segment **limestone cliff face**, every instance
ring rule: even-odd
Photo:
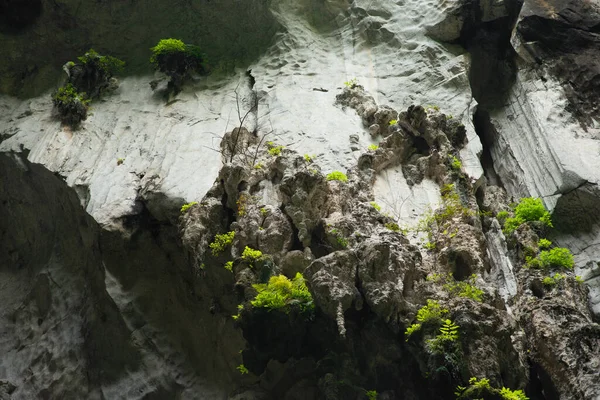
[[[600,399],[600,236],[598,76],[600,5],[597,1],[483,0],[419,1],[270,1],[96,2],[30,0],[0,4],[0,42],[6,55],[0,62],[0,287],[0,399],[371,399],[375,390],[379,399],[448,399],[472,377],[488,378],[493,387],[521,389],[532,399]],[[115,91],[92,104],[91,114],[77,131],[61,125],[52,115],[49,93],[60,83],[61,64],[91,48],[123,58],[129,66]],[[203,47],[215,72],[207,77],[196,77],[169,102],[152,90],[146,62],[150,47],[163,37],[178,37]],[[315,306],[313,313],[262,311],[251,306],[256,284],[280,274],[291,277],[303,272]],[[524,196],[540,197],[552,214],[555,229],[548,231],[538,224],[524,225],[508,236],[496,215]],[[576,265],[550,285],[543,282],[550,272],[524,267],[526,256],[535,253],[542,235],[573,251]],[[424,324],[409,337],[404,334],[428,299],[439,303],[460,334],[452,343],[435,341],[439,326]],[[235,232],[233,243],[218,254],[209,248],[216,234]],[[470,282],[482,291],[476,299],[461,297],[454,288]],[[261,250],[265,257],[253,262],[242,256],[245,247]],[[347,182],[326,179],[335,170],[346,172]],[[183,213],[182,204],[198,201]],[[478,397],[501,398],[491,392]]]

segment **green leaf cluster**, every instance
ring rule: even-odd
[[[529,400],[522,390],[514,390],[504,387],[500,389],[496,389],[490,385],[489,379],[485,378],[479,379],[475,377],[471,377],[469,381],[469,387],[457,386],[455,394],[457,399],[479,399],[485,396],[498,396],[503,400]]]
[[[558,247],[547,250],[543,250],[536,258],[528,257],[526,259],[526,266],[534,268],[542,268],[555,267],[560,268],[573,269],[574,265],[574,257],[570,250],[567,248]]]
[[[152,53],[150,61],[158,70],[167,74],[173,79],[177,76],[182,77],[186,75],[189,70],[195,70],[199,72],[205,72],[204,56],[201,50],[198,46],[187,44],[178,39],[171,38],[160,40],[157,45],[151,48]]]
[[[285,275],[272,276],[267,284],[254,284],[253,286],[258,292],[254,300],[251,301],[251,305],[256,308],[265,308],[269,310],[281,310],[287,313],[294,307],[299,307],[302,312],[309,311],[314,309],[314,304],[312,296],[306,285],[305,281],[301,273],[297,273],[293,280],[288,279]]]
[[[217,256],[225,250],[232,243],[235,236],[235,231],[231,231],[223,234],[217,234],[213,242],[209,244],[213,256]]]
[[[358,82],[356,78],[353,78],[349,80],[344,82],[344,84],[347,88],[352,89],[353,89],[358,86]]]
[[[338,171],[333,171],[326,176],[326,179],[329,181],[335,180],[336,181],[347,182],[348,180],[347,175],[342,172]]]
[[[78,57],[79,62],[84,65],[92,66],[101,70],[105,73],[111,76],[119,72],[123,71],[125,64],[122,60],[112,56],[103,56],[98,53],[93,49],[91,49],[82,56]]]
[[[181,213],[185,213],[190,208],[194,205],[198,204],[198,202],[194,201],[192,202],[190,202],[183,205],[180,210]]]
[[[381,206],[375,202],[373,201],[369,203],[371,204],[370,205],[374,208],[379,212],[381,212]]]
[[[270,141],[266,143],[266,145],[268,149],[268,153],[272,156],[279,156],[284,148],[284,146],[277,146],[271,141]]]
[[[251,263],[253,263],[261,259],[263,255],[263,254],[260,250],[256,250],[246,246],[242,254],[242,259]]]
[[[507,235],[512,234],[518,227],[527,222],[540,221],[549,227],[553,227],[550,215],[539,198],[533,198],[522,198],[519,204],[514,209],[515,217],[506,218],[504,224],[503,232]]]
[[[371,391],[367,391],[366,394],[368,400],[377,400],[378,396],[377,391],[373,390],[369,390]]]
[[[379,146],[375,144],[372,144],[368,146],[368,150],[373,151],[374,151],[378,150]]]
[[[457,341],[459,337],[459,326],[455,324],[452,320],[446,318],[443,323],[439,330],[439,334],[432,339],[427,340],[427,345],[432,353],[444,353],[447,344],[453,342]]]

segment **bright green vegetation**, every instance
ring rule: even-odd
[[[553,276],[549,276],[544,278],[542,282],[545,286],[551,287],[554,286],[561,281],[561,280],[566,278],[566,274],[555,273]]]
[[[548,249],[551,247],[552,243],[550,240],[544,238],[540,238],[538,242],[538,247],[541,249]]]
[[[377,400],[378,396],[377,391],[373,390],[369,390],[371,391],[367,391],[366,394],[368,400]]]
[[[97,69],[111,76],[115,74],[123,71],[125,64],[122,60],[111,56],[105,56],[101,55],[91,48],[89,51],[82,56],[78,57],[79,62],[83,65]]]
[[[235,368],[243,375],[248,374],[249,372],[249,370],[243,365],[245,364],[241,364]]]
[[[389,121],[389,125],[392,126],[397,124],[399,122],[395,119],[393,119]]]
[[[256,308],[264,308],[270,310],[280,310],[287,313],[294,307],[298,307],[303,312],[314,310],[314,305],[312,296],[307,287],[304,279],[301,273],[297,273],[293,280],[288,279],[285,275],[272,276],[267,284],[254,284],[253,287],[258,291],[255,299],[251,301],[251,305]]]
[[[263,257],[263,253],[259,250],[256,250],[246,246],[242,254],[242,259],[251,263],[253,263],[259,260]]]
[[[277,146],[271,141],[265,143],[268,149],[269,154],[272,156],[279,156],[284,148],[284,146]]]
[[[259,162],[260,163],[258,163],[254,165],[254,169],[261,169],[263,168],[263,164]]]
[[[332,172],[326,176],[326,179],[329,181],[335,180],[336,181],[347,182],[348,180],[347,175],[339,171],[334,171]]]
[[[468,281],[455,281],[444,284],[444,289],[448,290],[451,293],[460,297],[469,298],[478,302],[482,302],[483,291],[475,286],[477,276],[478,275],[474,274],[470,276]]]
[[[87,98],[85,93],[79,93],[75,87],[70,82],[64,86],[59,88],[53,95],[52,98],[53,104],[56,109],[61,120],[65,123],[74,126],[78,125],[81,121],[86,119],[90,100]]]
[[[436,105],[426,105],[424,108],[427,110],[432,109],[436,111],[440,111],[440,107]]]
[[[577,275],[575,278],[576,282],[580,283],[584,283],[584,281],[582,277]]]
[[[374,144],[372,144],[368,146],[368,150],[373,151],[374,151],[378,150],[379,146]]]
[[[449,319],[445,319],[443,323],[439,330],[439,333],[432,339],[427,340],[427,346],[431,352],[437,354],[441,354],[445,352],[445,348],[448,343],[456,342],[459,337],[459,326],[457,325]]]
[[[225,250],[232,243],[235,236],[235,231],[231,231],[223,234],[217,234],[213,242],[209,244],[213,256],[217,256]]]
[[[350,89],[353,89],[358,86],[358,82],[356,78],[353,78],[345,82],[344,83],[345,86]]]
[[[233,261],[229,261],[225,263],[224,266],[225,269],[231,272],[233,272]]]
[[[501,399],[506,400],[529,400],[529,398],[525,396],[524,392],[520,390],[512,390],[504,387],[500,389],[493,388],[487,378],[483,378],[479,379],[475,377],[471,377],[469,380],[469,387],[457,386],[455,394],[457,399],[478,399],[486,396],[500,396]]]
[[[418,310],[416,318],[420,323],[424,323],[439,322],[443,316],[449,312],[447,309],[443,309],[438,302],[434,300],[428,299],[427,304]]]
[[[539,198],[523,198],[520,203],[516,206],[514,211],[515,217],[506,218],[504,224],[504,230],[505,235],[511,235],[518,227],[527,222],[539,221],[550,227],[554,226],[552,224],[550,215]]]
[[[462,168],[462,162],[456,157],[452,155],[450,157],[450,165],[452,170],[456,172],[460,172]]]
[[[377,202],[372,201],[371,203],[370,201],[370,205],[374,208],[379,212],[381,212],[381,206],[376,203]]]
[[[526,267],[541,268],[556,267],[560,268],[573,269],[574,265],[574,259],[570,250],[566,248],[553,248],[549,250],[543,250],[536,258],[528,257],[526,259]]]
[[[194,201],[183,205],[180,210],[181,213],[184,213],[191,207],[198,204],[198,202]]]
[[[186,44],[178,39],[169,38],[160,40],[157,45],[151,48],[152,54],[150,61],[156,69],[166,74],[171,78],[170,85],[179,90],[184,80],[189,74],[192,70],[199,73],[206,73],[203,54],[198,46]]]
[[[265,207],[261,207],[260,210],[260,212],[262,216],[266,216],[268,213],[268,209]]]
[[[304,156],[303,157],[306,162],[311,163],[313,161],[313,157],[312,157],[308,154],[304,154]]]
[[[427,304],[419,309],[416,316],[418,323],[415,323],[408,327],[405,332],[407,342],[413,333],[421,329],[423,324],[436,324],[442,322],[442,316],[450,312],[446,309],[442,308],[438,302],[434,300],[428,299]]]

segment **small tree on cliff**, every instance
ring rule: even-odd
[[[168,87],[176,93],[180,91],[185,80],[189,78],[191,73],[194,72],[202,75],[207,74],[207,71],[202,52],[198,46],[186,44],[180,40],[171,38],[160,40],[157,45],[151,48],[152,54],[150,61],[156,69],[166,74],[170,79]]]

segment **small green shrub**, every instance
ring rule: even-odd
[[[446,309],[442,308],[438,302],[434,300],[428,299],[427,301],[427,305],[420,308],[417,313],[416,320],[422,323],[426,323],[439,322],[444,314],[450,312]]]
[[[235,235],[235,231],[231,231],[223,234],[217,234],[213,242],[209,244],[210,249],[211,248],[213,256],[217,256],[221,253],[233,242]]]
[[[372,144],[368,146],[368,150],[373,151],[374,151],[378,150],[379,146],[374,144]]]
[[[460,297],[469,298],[478,302],[482,302],[484,291],[476,287],[475,284],[477,277],[476,273],[470,276],[469,281],[458,281],[450,282],[444,285],[443,287],[451,293]]]
[[[489,380],[486,378],[479,379],[473,376],[469,381],[469,386],[467,387],[457,386],[455,394],[458,399],[467,399],[492,398],[497,398],[498,396],[503,400],[529,400],[522,390],[512,390],[504,387],[500,389],[493,388],[490,384]]]
[[[549,266],[571,269],[573,269],[574,265],[574,259],[572,254],[570,250],[566,248],[552,248],[554,249],[546,250],[542,251],[538,256],[542,267],[551,267]]]
[[[251,264],[259,260],[263,257],[263,253],[259,250],[256,250],[246,246],[242,254],[242,259],[251,263]]]
[[[395,119],[393,119],[389,121],[389,125],[391,126],[399,124],[397,123],[399,122]]]
[[[151,48],[152,54],[150,61],[155,67],[158,70],[170,77],[169,87],[179,91],[184,81],[192,71],[202,74],[207,73],[204,61],[204,57],[199,47],[183,43],[181,40],[171,38],[160,40],[157,45]]]
[[[575,278],[576,282],[580,283],[580,284],[584,283],[584,281],[582,277],[577,275]]]
[[[336,181],[347,182],[348,180],[347,175],[339,171],[333,171],[326,176],[326,179],[329,181]]]
[[[256,308],[265,308],[269,310],[281,310],[287,313],[294,307],[298,307],[303,312],[310,311],[314,309],[313,299],[307,287],[304,279],[301,273],[297,273],[293,280],[290,281],[285,275],[272,276],[267,284],[254,284],[253,286],[258,292],[254,300],[251,301],[251,305]]]
[[[377,202],[372,201],[371,203],[370,201],[370,205],[374,208],[379,212],[381,212],[381,206],[376,203]]]
[[[547,239],[543,238],[538,240],[538,247],[541,249],[549,249],[552,244],[552,242]]]
[[[72,126],[77,126],[82,121],[86,119],[90,100],[88,100],[85,93],[79,93],[75,87],[70,82],[68,84],[58,89],[52,96],[53,104],[62,122]]]
[[[94,99],[100,97],[104,90],[111,86],[111,79],[114,75],[123,70],[125,63],[115,57],[102,55],[91,49],[82,56],[78,57],[77,63],[71,61],[65,64],[62,68],[67,72],[68,78],[67,83],[72,85],[81,96],[84,92],[87,99]]]
[[[313,157],[312,157],[308,154],[304,154],[304,156],[303,156],[305,161],[309,163],[311,163],[313,161]]]
[[[539,198],[522,198],[519,204],[515,208],[515,217],[507,218],[504,224],[504,234],[509,235],[521,225],[527,222],[540,221],[549,227],[553,227],[550,215]]]
[[[190,208],[193,206],[198,204],[198,202],[194,201],[183,205],[180,210],[181,213],[185,213]]]

